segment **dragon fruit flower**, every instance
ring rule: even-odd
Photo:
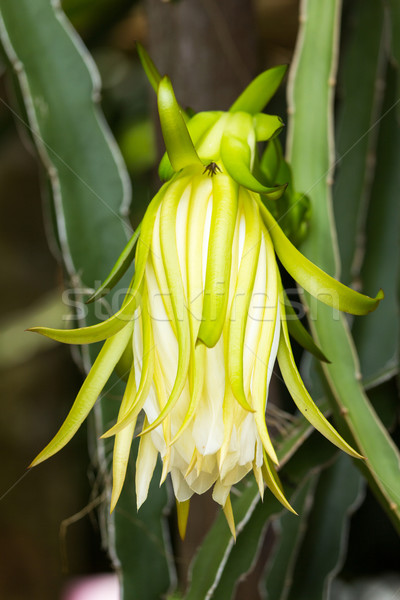
[[[162,482],[170,473],[177,503],[179,528],[184,536],[190,497],[212,488],[213,499],[222,506],[233,534],[234,523],[230,499],[230,489],[252,470],[262,497],[265,485],[290,510],[276,471],[278,458],[268,432],[265,415],[270,379],[277,358],[283,379],[297,407],[317,430],[352,457],[360,455],[338,434],[312,401],[297,369],[291,347],[289,332],[321,360],[324,356],[293,313],[283,289],[276,257],[301,287],[321,301],[352,314],[364,314],[376,308],[383,293],[372,299],[342,285],[304,257],[289,240],[269,209],[287,192],[286,185],[270,185],[257,153],[257,142],[274,140],[282,127],[281,118],[260,112],[281,82],[286,68],[280,66],[263,73],[248,86],[228,112],[203,112],[190,117],[178,106],[169,78],[161,78],[149,58],[141,49],[142,62],[157,93],[160,119],[167,151],[160,165],[160,173],[165,182],[150,204],[138,231],[110,276],[93,298],[97,298],[125,271],[136,241],[134,278],[121,309],[110,318],[94,326],[71,330],[59,330],[37,327],[32,330],[64,343],[84,344],[106,340],[59,432],[31,464],[36,465],[59,451],[80,427],[124,352],[132,350],[127,383],[116,423],[104,436],[114,436],[112,510],[115,506],[123,486],[133,436],[140,422],[140,442],[136,464],[137,508],[145,501],[158,456],[163,461]]]

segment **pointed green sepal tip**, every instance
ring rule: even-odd
[[[382,288],[380,288],[377,295],[376,294],[375,300],[377,301],[377,305],[379,304],[381,300],[383,300],[385,296],[384,292]]]
[[[282,81],[286,73],[288,65],[280,65],[267,70],[254,79],[240,95],[228,111],[233,112],[243,111],[252,114],[260,113],[275,93]]]
[[[161,79],[159,84],[157,96],[158,100],[158,108],[163,136],[169,158],[174,171],[178,171],[185,167],[195,164],[201,166],[202,164],[198,156],[187,128],[183,114],[176,99],[170,79],[166,76]]]
[[[297,516],[299,516],[287,499],[284,493],[283,487],[276,469],[270,458],[263,449],[264,463],[262,467],[262,472],[265,483],[272,493],[283,506],[288,510]]]
[[[104,321],[94,325],[75,329],[57,329],[42,327],[35,327],[27,329],[27,331],[37,333],[58,342],[77,345],[84,344],[89,344],[102,341],[113,336],[126,326],[131,319],[131,315],[125,319],[119,319],[114,316]]]
[[[44,456],[42,459],[41,454],[41,452],[29,465],[27,468],[30,469],[40,464],[40,463],[45,461],[46,459]]]
[[[136,46],[139,58],[141,63],[149,82],[157,94],[158,86],[162,78],[162,77],[149,55],[142,45],[138,42],[136,42]]]
[[[103,297],[109,293],[121,279],[132,263],[134,259],[136,244],[140,235],[141,227],[141,223],[131,237],[107,277],[97,290],[86,300],[86,304],[89,304]]]
[[[190,499],[182,502],[176,501],[177,514],[178,526],[179,534],[183,542],[185,538],[186,532],[189,513],[190,503]]]

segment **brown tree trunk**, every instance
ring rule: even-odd
[[[178,99],[183,106],[189,106],[196,110],[227,109],[247,83],[253,78],[257,70],[256,38],[253,19],[252,4],[249,0],[181,0],[177,2],[163,2],[159,0],[146,0],[147,13],[149,24],[149,48],[152,56],[162,74],[168,74],[173,82]]]

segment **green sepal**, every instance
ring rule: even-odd
[[[286,189],[286,185],[282,185],[274,187],[268,187],[264,185],[255,178],[250,169],[251,156],[251,152],[247,143],[241,139],[228,134],[224,134],[221,141],[221,159],[227,172],[237,183],[250,190],[260,194],[266,195],[271,199],[276,200],[280,198]]]
[[[288,510],[293,513],[297,515],[296,511],[295,511],[286,498],[284,494],[283,487],[279,478],[278,474],[272,461],[269,457],[264,450],[264,463],[262,468],[262,472],[264,480],[268,488],[282,505]]]
[[[363,315],[375,310],[384,296],[382,289],[375,298],[364,295],[346,286],[326,273],[300,253],[284,234],[278,224],[264,205],[259,197],[255,197],[260,209],[261,215],[273,241],[275,250],[283,266],[302,288],[323,303],[344,312],[357,315]]]
[[[276,92],[284,77],[287,69],[287,65],[280,65],[267,70],[256,77],[246,88],[240,95],[228,111],[235,112],[241,111],[253,114],[260,113],[275,93]]]
[[[222,173],[213,176],[213,204],[211,220],[204,294],[202,322],[199,329],[198,338],[208,347],[213,347],[218,342],[224,326],[229,295],[230,274],[232,255],[232,245],[238,206],[238,186],[233,179]]]
[[[134,325],[132,321],[122,330],[105,342],[82,386],[67,417],[58,432],[48,445],[44,448],[29,466],[35,466],[52,456],[64,447],[76,433],[92,408],[107,382],[128,343],[131,339]]]
[[[210,130],[224,113],[221,111],[206,111],[195,114],[187,123],[187,125],[190,136],[196,148],[202,143],[202,141]]]
[[[94,325],[75,329],[57,329],[42,327],[35,327],[27,329],[27,331],[38,333],[55,341],[68,344],[74,344],[78,345],[99,342],[111,337],[123,329],[133,318],[134,313],[136,309],[136,301],[135,297],[130,300],[129,306],[124,307],[123,312],[120,311],[105,321]]]
[[[271,188],[266,186],[255,177],[252,171],[256,153],[256,133],[254,127],[254,118],[250,115],[243,112],[236,112],[233,114],[228,114],[228,119],[221,139],[220,150],[221,159],[228,173],[241,185],[252,191],[259,193],[266,194],[271,198],[278,199],[284,192],[286,186],[275,187]]]
[[[200,145],[209,131],[223,113],[215,111],[210,111],[208,112],[202,112],[195,115],[189,120],[186,123],[189,133],[196,150],[198,145]],[[165,153],[161,159],[158,171],[161,180],[166,181],[170,179],[175,172],[172,166],[167,153]],[[207,156],[201,156],[201,160],[208,160]]]
[[[162,259],[173,311],[174,322],[178,344],[178,364],[174,384],[168,400],[158,416],[140,435],[144,435],[158,426],[169,414],[179,399],[186,381],[190,362],[190,329],[188,312],[185,308],[187,304],[180,268],[176,235],[176,219],[179,202],[187,185],[187,179],[177,179],[171,186],[161,208],[160,223],[160,238]]]
[[[158,170],[158,174],[162,182],[163,181],[167,181],[171,179],[175,173],[175,172],[172,166],[167,152],[165,152],[159,164]]]
[[[260,168],[267,180],[270,184],[278,182],[278,175],[281,163],[284,159],[283,158],[281,145],[279,141],[275,138],[269,141],[261,157],[260,164]]]
[[[157,95],[158,103],[158,108],[163,136],[169,158],[174,171],[178,171],[185,167],[195,164],[202,165],[194,147],[193,143],[187,128],[183,114],[176,100],[172,85],[168,77],[164,77],[160,82]]]
[[[134,258],[136,243],[140,234],[141,225],[140,224],[133,234],[107,277],[101,285],[91,297],[85,302],[88,304],[101,298],[107,294],[121,279],[131,264]]]
[[[300,345],[319,360],[330,364],[329,360],[322,351],[315,343],[312,337],[303,325],[297,316],[295,311],[284,289],[283,291],[283,298],[285,313],[285,317],[282,313],[281,317],[282,319],[286,317],[286,320],[289,333]]]
[[[246,328],[250,303],[252,296],[259,258],[261,239],[261,225],[258,209],[248,196],[247,192],[243,191],[244,200],[240,202],[243,206],[246,229],[243,251],[236,283],[234,307],[235,314],[229,319],[228,352],[227,354],[229,378],[232,391],[237,401],[247,410],[252,409],[247,400],[244,388],[244,371],[243,358]],[[239,311],[237,305],[241,303]]]
[[[147,398],[152,383],[154,370],[154,355],[155,351],[151,320],[149,310],[147,294],[145,293],[143,297],[142,306],[142,325],[143,347],[141,376],[138,388],[134,397],[126,411],[120,413],[116,424],[104,433],[101,437],[104,439],[118,434],[131,426],[136,420]]]
[[[253,118],[254,127],[257,141],[266,141],[278,135],[284,126],[282,119],[278,116],[261,113],[257,113]]]
[[[277,358],[282,377],[289,391],[292,398],[299,410],[310,423],[325,437],[332,443],[351,456],[355,458],[364,458],[346,442],[324,416],[313,401],[305,387],[294,360],[292,349],[290,343],[287,326],[285,321],[281,321],[281,333],[278,350]],[[281,295],[281,304],[283,307],[283,298]]]
[[[136,271],[133,285],[129,290],[121,309],[107,320],[97,324],[76,329],[56,329],[41,327],[35,327],[27,330],[35,332],[60,342],[72,344],[84,344],[102,341],[114,335],[120,331],[133,319],[137,304],[137,296],[141,287],[151,243],[152,234],[157,211],[167,189],[169,184],[165,184],[151,201],[141,225],[141,229],[136,249],[136,260],[135,258]]]
[[[218,161],[220,157],[220,149],[221,139],[224,132],[230,116],[229,113],[221,112],[215,121],[204,133],[196,144],[196,149],[199,156],[203,162],[210,161]]]
[[[267,285],[268,293],[267,304],[264,308],[262,319],[261,328],[256,353],[256,358],[252,375],[252,388],[253,406],[255,410],[255,422],[259,436],[265,452],[274,463],[278,464],[278,459],[269,434],[265,418],[268,390],[275,360],[275,356],[271,362],[272,349],[276,333],[277,321],[279,319],[278,282],[276,260],[272,242],[268,233],[264,231],[263,234],[265,244]],[[258,360],[261,353],[263,357],[262,360]]]
[[[278,349],[277,358],[282,377],[289,392],[298,409],[311,424],[316,429],[333,444],[354,458],[364,458],[346,442],[329,422],[316,405],[309,394],[300,375],[295,362],[289,336],[288,328],[286,320],[281,319],[281,332]],[[285,310],[285,301],[282,282],[277,268],[279,292],[279,301],[282,312]]]
[[[136,46],[140,61],[147,77],[149,82],[153,88],[157,94],[159,84],[162,78],[162,77],[149,55],[142,45],[138,42],[136,42]]]

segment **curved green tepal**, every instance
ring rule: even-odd
[[[186,125],[183,115],[175,97],[171,82],[168,77],[163,77],[159,84],[157,97],[159,114],[163,136],[169,158],[174,171],[178,171],[185,167],[195,164],[202,165],[195,149]]]
[[[99,395],[102,391],[127,345],[131,338],[133,329],[133,322],[128,327],[105,342],[81,388],[67,417],[56,435],[34,460],[30,466],[35,466],[52,456],[63,448],[74,435],[86,418],[89,412],[93,407]]]
[[[211,221],[204,294],[202,321],[198,333],[198,337],[207,347],[213,347],[220,338],[225,322],[229,293],[230,273],[232,254],[232,244],[238,206],[238,187],[231,178],[221,172],[213,176],[213,205]]]
[[[363,295],[344,285],[320,269],[297,250],[284,234],[278,224],[259,199],[259,204],[264,221],[273,240],[276,252],[285,269],[291,274],[298,284],[321,302],[338,310],[357,315],[364,315],[376,309],[379,303],[384,297],[382,290],[373,298]]]
[[[138,42],[136,42],[136,46],[137,50],[142,66],[151,85],[157,94],[159,84],[162,78],[162,77],[149,55],[142,45]]]
[[[283,120],[278,116],[261,113],[259,113],[254,116],[254,126],[256,134],[256,141],[266,141],[278,135],[284,126]]]
[[[281,65],[272,68],[264,72],[255,78],[240,95],[229,110],[233,112],[243,111],[252,114],[260,113],[275,93],[276,92],[284,77],[287,69],[287,65]]]
[[[275,200],[280,198],[286,189],[286,185],[272,187],[268,187],[259,182],[252,173],[250,167],[251,158],[248,144],[241,139],[224,134],[221,141],[221,159],[229,175],[242,186],[250,190],[260,194],[266,195],[270,198]]]

